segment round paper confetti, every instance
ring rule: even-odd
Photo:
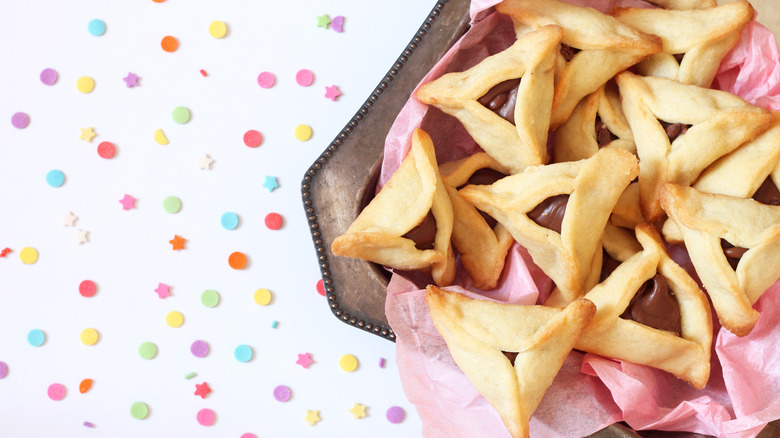
[[[162,129],[157,129],[154,134],[154,138],[155,142],[161,145],[167,145],[169,142]]]
[[[352,372],[356,370],[358,366],[358,362],[357,358],[353,355],[349,354],[345,354],[339,359],[339,364],[342,369],[347,372]]]
[[[149,408],[147,404],[142,402],[136,402],[131,405],[130,413],[133,418],[141,420],[146,418],[149,412]]]
[[[52,400],[57,401],[63,400],[66,394],[66,389],[64,385],[58,383],[54,383],[49,386],[47,392],[48,395]]]
[[[306,87],[312,84],[314,78],[313,74],[310,70],[306,69],[300,69],[296,74],[296,82],[300,85]]]
[[[29,123],[29,117],[27,113],[21,112],[17,112],[12,115],[11,120],[11,125],[18,129],[23,129],[27,127]]]
[[[163,207],[165,211],[172,214],[177,213],[181,210],[182,203],[179,197],[173,196],[169,196],[164,199],[163,203]]]
[[[42,330],[38,329],[34,329],[28,332],[27,339],[29,344],[37,347],[42,345],[45,341],[45,334]]]
[[[172,114],[174,122],[181,124],[186,124],[190,120],[191,114],[189,109],[183,106],[179,106],[174,109]]]
[[[1,361],[0,362],[0,379],[2,379],[6,377],[8,373],[8,367],[6,363]]]
[[[255,291],[254,296],[254,300],[257,304],[265,306],[271,303],[272,296],[271,292],[267,289],[262,288]]]
[[[301,141],[308,141],[312,136],[312,129],[309,125],[303,124],[299,124],[295,129],[294,134],[297,139]]]
[[[178,41],[175,37],[171,36],[165,36],[161,42],[161,46],[164,51],[171,53],[177,50],[178,46]]]
[[[58,78],[58,74],[55,70],[50,68],[45,68],[40,74],[40,79],[43,84],[50,86],[55,84]]]
[[[243,140],[246,146],[253,148],[258,147],[262,141],[262,137],[261,133],[255,130],[247,130],[243,137]]]
[[[151,342],[144,342],[139,346],[138,351],[139,355],[144,359],[148,360],[152,359],[156,356],[157,352],[157,348],[155,344]]]
[[[93,379],[85,379],[80,383],[79,388],[80,393],[86,393],[91,387],[93,383]]]
[[[253,356],[253,351],[251,347],[247,345],[239,345],[234,351],[234,355],[237,360],[241,362],[247,362],[251,360]]]
[[[265,218],[265,223],[266,227],[272,230],[276,230],[280,229],[283,224],[283,220],[282,216],[277,213],[269,213]]]
[[[166,324],[173,328],[177,328],[181,326],[184,322],[184,318],[183,314],[177,311],[170,311],[166,316]]]
[[[114,157],[116,150],[115,146],[113,143],[105,141],[106,142],[102,142],[98,145],[97,152],[100,157],[106,159],[110,159]]]
[[[106,30],[106,26],[105,22],[99,19],[94,19],[88,23],[88,30],[91,35],[96,36],[102,36]]]
[[[274,397],[277,401],[284,402],[290,400],[291,392],[290,388],[284,385],[279,385],[274,389],[273,393]]]
[[[25,247],[20,251],[19,256],[21,261],[25,264],[32,264],[36,262],[38,258],[38,254],[37,250],[31,247]]]
[[[230,254],[228,261],[231,268],[238,270],[245,268],[247,263],[247,259],[245,254],[241,252],[234,252]]]
[[[386,413],[386,417],[388,421],[394,424],[400,423],[404,420],[405,416],[405,412],[402,408],[397,406],[393,406],[388,409]]]
[[[96,294],[97,286],[93,281],[89,280],[85,280],[80,283],[79,288],[79,293],[84,297],[91,297]]]
[[[81,92],[86,94],[92,92],[94,88],[95,84],[94,80],[91,78],[86,76],[82,76],[77,80],[76,84],[77,90]]]
[[[215,412],[210,409],[205,408],[198,411],[197,416],[197,420],[200,425],[207,426],[211,426],[215,422],[216,416]]]
[[[331,23],[331,28],[335,31],[339,33],[343,33],[343,25],[345,17],[341,16],[338,16],[334,17]]]
[[[227,25],[223,22],[218,20],[212,22],[209,26],[209,34],[215,38],[220,39],[226,36],[227,32]]]
[[[325,296],[325,290],[323,282],[322,278],[321,280],[320,278],[316,284],[316,289],[318,293],[322,296]]]
[[[267,89],[273,87],[275,83],[275,77],[273,73],[267,72],[263,72],[258,75],[257,80],[258,85],[263,88]]]
[[[48,185],[55,188],[59,187],[63,185],[65,180],[64,172],[55,169],[47,173],[46,177],[46,181]]]
[[[201,297],[201,301],[203,305],[207,307],[212,308],[216,307],[219,303],[220,297],[218,292],[214,290],[207,290],[202,293]]]
[[[257,435],[256,435],[252,433],[245,433],[240,436],[240,438],[257,438]]]
[[[192,354],[196,357],[202,358],[208,355],[209,351],[209,346],[207,342],[202,340],[195,340],[191,345],[190,349]]]
[[[225,212],[221,217],[221,223],[222,227],[228,230],[233,230],[238,227],[239,222],[239,218],[237,214],[232,212]]]
[[[91,346],[95,345],[98,341],[99,335],[98,331],[93,328],[87,328],[82,331],[80,337],[82,343],[86,345]]]

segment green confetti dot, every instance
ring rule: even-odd
[[[151,342],[143,342],[139,347],[138,352],[141,357],[148,360],[152,359],[156,356],[157,352],[157,348],[155,344]]]
[[[132,404],[130,411],[132,417],[139,420],[144,419],[148,416],[149,409],[147,404],[142,402],[137,402]]]
[[[215,307],[219,304],[220,297],[218,292],[214,290],[205,290],[201,296],[201,300],[204,306],[211,308]]]
[[[186,124],[190,120],[191,114],[189,109],[183,106],[179,106],[174,109],[172,114],[174,122],[181,124]]]
[[[178,213],[183,205],[181,201],[178,197],[172,196],[168,196],[170,197],[165,198],[163,202],[163,207],[166,212],[171,213]]]

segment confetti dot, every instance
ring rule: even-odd
[[[245,145],[251,148],[256,148],[261,144],[262,140],[262,134],[255,130],[249,130],[244,134],[243,139]]]
[[[261,289],[256,290],[254,294],[254,301],[258,304],[264,306],[270,304],[272,298],[272,294],[269,290],[264,288],[259,288]]]
[[[157,354],[157,348],[155,344],[151,342],[144,342],[139,346],[138,351],[139,355],[144,359],[149,360],[154,358]]]
[[[184,318],[183,314],[177,311],[170,311],[166,316],[166,324],[173,328],[177,328],[181,326],[184,322]]]
[[[210,409],[205,408],[198,411],[197,416],[197,420],[200,425],[207,426],[211,426],[215,422],[216,416],[215,412]]]
[[[400,423],[404,420],[405,416],[405,412],[402,408],[397,406],[393,406],[388,409],[386,413],[386,417],[388,421],[394,424]]]
[[[157,129],[154,134],[154,138],[155,142],[161,145],[167,145],[169,142],[162,129]]]
[[[234,355],[237,360],[241,362],[247,362],[251,360],[253,356],[253,351],[251,347],[247,345],[239,345],[234,351]]]
[[[95,295],[97,290],[97,284],[90,280],[83,280],[79,285],[79,292],[82,296],[87,298],[91,297]]]
[[[341,16],[337,16],[332,19],[331,26],[331,28],[335,31],[339,33],[343,33],[343,25],[345,17]]]
[[[34,329],[28,332],[27,339],[29,344],[37,347],[43,345],[46,337],[44,332],[39,329]]]
[[[163,207],[165,211],[172,214],[177,213],[181,210],[182,203],[179,197],[173,196],[169,196],[164,199],[163,203]]]
[[[385,366],[385,359],[383,358],[379,358],[379,363],[378,363],[380,368],[384,368]]]
[[[358,366],[358,362],[357,358],[353,355],[349,354],[345,354],[339,359],[339,364],[342,369],[347,372],[352,372],[356,370]]]
[[[58,74],[55,70],[50,68],[45,68],[40,74],[40,79],[43,84],[50,86],[55,84],[58,78]]]
[[[267,89],[273,87],[275,83],[275,77],[273,73],[267,72],[263,72],[258,75],[257,80],[258,85],[263,88]]]
[[[86,345],[91,346],[95,345],[98,341],[99,337],[99,334],[97,330],[93,328],[87,328],[82,331],[80,335],[81,342]]]
[[[231,268],[238,270],[245,268],[247,263],[247,259],[245,254],[241,252],[234,252],[230,254],[228,261]]]
[[[55,169],[47,173],[46,177],[46,181],[48,185],[55,188],[60,187],[64,184],[65,176],[63,172]]]
[[[115,144],[105,141],[107,142],[102,142],[98,145],[97,152],[100,157],[106,159],[110,159],[114,157],[116,150]]]
[[[208,76],[206,71],[203,68],[202,70],[201,68],[200,73],[203,77],[207,77]]]
[[[207,342],[202,340],[195,340],[191,345],[190,350],[192,354],[196,357],[201,358],[207,356],[210,350]]]
[[[66,389],[64,385],[58,383],[54,383],[49,386],[47,392],[48,395],[52,400],[57,401],[63,400],[66,394]]]
[[[252,433],[245,433],[241,435],[240,438],[257,438],[257,435],[256,435]]]
[[[37,250],[31,247],[25,247],[20,251],[19,256],[21,261],[25,264],[32,264],[36,262],[38,258],[38,254]]]
[[[269,213],[265,218],[265,223],[266,227],[272,230],[277,230],[281,228],[283,224],[283,220],[282,216],[277,213]]]
[[[92,92],[94,88],[95,84],[94,80],[91,78],[86,76],[82,76],[77,80],[76,84],[77,90],[81,92],[86,94]]]
[[[274,320],[271,325],[271,328],[276,329],[278,326],[278,321],[276,321]]]
[[[80,393],[86,393],[92,387],[93,381],[93,380],[88,378],[83,380],[82,381],[79,386],[79,389]]]
[[[223,22],[218,20],[212,22],[209,26],[209,34],[215,38],[220,39],[226,36],[227,32],[227,25]]]
[[[142,402],[136,402],[131,405],[130,413],[133,418],[141,420],[147,418],[149,412],[149,408],[147,404]]]
[[[300,69],[296,74],[296,82],[301,86],[307,87],[307,86],[311,85],[314,79],[314,75],[310,70],[306,69]]]
[[[181,124],[186,124],[190,120],[191,114],[189,109],[183,106],[179,106],[174,109],[172,114],[174,122]]]
[[[238,226],[239,222],[239,218],[237,214],[232,212],[227,212],[222,215],[220,220],[222,227],[228,230],[234,230]]]
[[[106,30],[106,26],[105,22],[99,19],[94,19],[88,23],[88,30],[91,35],[96,36],[102,36]]]
[[[316,284],[316,289],[318,293],[322,296],[325,296],[325,291],[323,282],[322,278],[321,280],[320,278]]]
[[[86,421],[82,424],[86,427],[93,428],[96,426],[93,423]]]
[[[299,124],[295,129],[294,134],[297,139],[301,141],[308,141],[312,136],[312,129],[309,125],[303,124]]]
[[[8,373],[8,367],[6,363],[1,361],[0,362],[0,379],[2,379],[6,377]]]
[[[274,389],[273,393],[274,397],[277,401],[284,402],[290,400],[291,392],[290,388],[284,385],[279,385]]]
[[[202,293],[201,297],[201,301],[203,305],[210,308],[214,308],[218,305],[220,300],[220,296],[218,292],[214,290],[207,290]]]
[[[178,41],[175,37],[171,36],[165,36],[161,41],[161,46],[164,51],[170,53],[175,52],[178,48]]]
[[[194,372],[191,372],[185,375],[185,379],[191,379],[197,376],[198,375]]]
[[[27,113],[21,112],[17,112],[12,115],[11,120],[11,125],[18,129],[23,129],[27,127],[29,123],[29,117]]]

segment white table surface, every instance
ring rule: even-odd
[[[12,249],[0,262],[0,361],[8,365],[8,374],[0,380],[0,437],[235,437],[252,432],[258,437],[415,437],[422,427],[413,406],[405,399],[396,368],[394,344],[336,320],[315,287],[320,275],[300,196],[300,183],[305,171],[346,124],[405,47],[435,2],[404,0],[345,1],[331,0],[271,1],[137,0],[0,2],[0,249]],[[344,33],[317,27],[318,15],[345,16]],[[229,268],[227,258],[235,250],[248,254],[249,266],[241,271]],[[265,138],[258,148],[245,147],[241,138],[248,129],[259,130]],[[347,353],[357,356],[360,368],[351,373],[340,370],[338,358]],[[224,212],[236,212],[240,218],[240,227],[229,232],[219,224]],[[235,359],[232,352],[240,344],[251,345],[255,357],[245,364]],[[224,39],[212,38],[207,29],[214,20],[224,21],[230,30]],[[270,211],[283,215],[285,225],[275,232],[265,227],[264,218]],[[222,298],[215,309],[200,304],[202,291],[216,289]],[[207,341],[211,350],[204,359],[192,356],[189,345],[198,339]],[[401,424],[392,424],[384,416],[390,406],[402,406],[407,416]],[[173,122],[172,110],[180,105],[191,109],[192,119],[184,125]],[[314,84],[305,88],[295,83],[295,72],[304,68],[314,72]],[[157,344],[158,355],[144,361],[136,350],[145,340]],[[88,278],[98,285],[98,293],[89,299],[79,295],[79,283]],[[166,213],[162,204],[167,196],[178,196],[184,205],[178,214]],[[98,157],[97,146],[103,141],[113,142],[118,152],[111,160]],[[65,173],[65,183],[56,189],[47,185],[46,174],[55,168]],[[139,400],[151,408],[146,420],[133,419],[129,407]],[[89,347],[80,341],[81,331],[93,327],[100,333],[98,344]],[[206,407],[217,413],[214,425],[200,426],[195,414]],[[26,336],[31,329],[44,330],[47,339],[41,347],[30,346]],[[285,403],[274,400],[273,388],[281,384],[291,387],[293,397]],[[264,70],[276,74],[275,87],[259,88],[255,78]],[[311,125],[314,137],[305,143],[292,134],[299,123]],[[256,305],[252,294],[261,287],[273,292],[269,306]],[[54,402],[46,393],[53,382],[67,387],[66,398]],[[77,91],[76,80],[82,76],[94,78],[95,88],[89,95]],[[166,54],[159,45],[165,35],[178,37],[179,50]],[[24,247],[36,248],[40,258],[33,264],[23,264],[19,254]],[[54,86],[43,85],[38,74],[51,67],[60,75]],[[108,30],[97,38],[88,32],[89,21],[103,19]],[[185,315],[180,328],[166,326],[165,315],[174,310]],[[13,128],[10,117],[18,111],[30,115],[25,129]],[[334,102],[324,97],[325,87],[335,84],[343,94]],[[153,292],[160,282],[171,286],[171,296],[162,300]],[[135,209],[124,211],[119,201],[126,193],[136,198]],[[207,382],[213,391],[204,399],[194,394],[195,385]],[[211,170],[198,169],[197,159],[207,153],[214,161]],[[306,369],[296,364],[297,355],[309,352],[314,363]],[[184,250],[174,251],[169,242],[177,234],[187,239]],[[366,406],[366,418],[355,419],[350,410],[356,402]],[[318,410],[321,421],[311,426],[304,420],[307,410]],[[271,192],[262,185],[266,176],[277,176],[279,187]],[[91,142],[80,139],[81,129],[92,127],[97,135]],[[138,87],[128,88],[123,79],[131,72],[139,76]],[[157,145],[152,134],[162,128],[170,144]],[[79,383],[89,377],[95,382],[87,393],[79,393]],[[62,217],[70,211],[78,218],[73,227],[63,225]],[[80,230],[88,231],[88,241],[80,245],[74,236]]]

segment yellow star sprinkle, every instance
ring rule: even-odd
[[[366,408],[367,407],[358,403],[355,403],[353,407],[350,411],[353,415],[355,419],[357,419],[362,418],[366,416],[365,410]]]
[[[81,133],[79,138],[88,142],[91,142],[96,135],[92,127],[87,127],[89,128],[82,128],[80,129]]]
[[[305,419],[310,425],[311,426],[320,421],[319,412],[318,410],[310,411],[312,410],[307,410],[307,413]]]

